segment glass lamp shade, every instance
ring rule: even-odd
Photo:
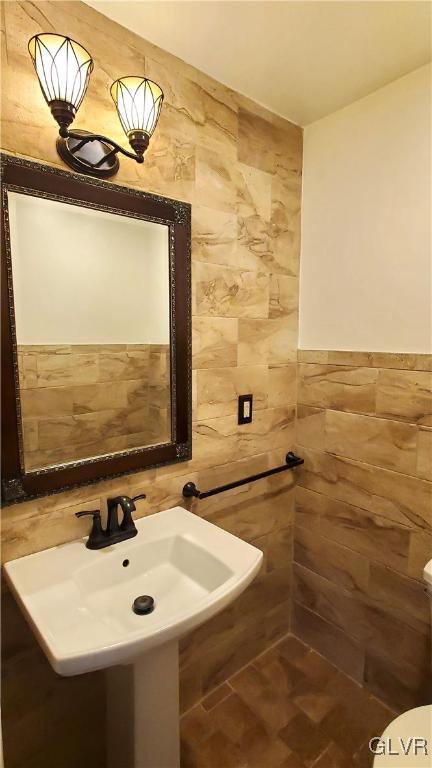
[[[34,65],[44,97],[49,105],[54,116],[59,123],[68,125],[73,119],[85,95],[91,73],[93,69],[93,61],[88,51],[79,44],[71,39],[61,35],[49,33],[42,33],[31,38],[28,44],[28,49]],[[59,111],[62,104],[66,113],[61,121]]]
[[[111,86],[111,94],[117,109],[123,129],[130,140],[133,135],[143,132],[149,138],[154,132],[162,106],[163,98],[162,89],[154,82],[145,78],[133,76],[117,79]]]

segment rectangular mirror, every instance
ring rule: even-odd
[[[3,156],[3,210],[2,221],[4,274],[7,290],[2,299],[7,336],[3,321],[3,385],[8,402],[4,403],[3,444],[3,496],[6,503],[120,473],[190,457],[190,208],[184,204]]]

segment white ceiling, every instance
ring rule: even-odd
[[[421,66],[431,59],[431,3],[415,0],[402,2],[384,1],[364,1],[304,0],[300,2],[264,0],[259,1],[121,0],[90,0],[88,4],[133,31],[277,113],[301,125],[306,125],[368,94],[374,90]]]

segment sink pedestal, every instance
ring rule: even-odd
[[[179,711],[179,665],[178,642],[171,642],[147,652],[129,664],[110,668],[106,671],[107,679],[107,762],[108,768],[180,768]]]

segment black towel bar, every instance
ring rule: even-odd
[[[183,488],[183,497],[188,498],[194,497],[199,499],[203,499],[220,493],[278,473],[291,469],[304,463],[304,459],[298,457],[292,452],[288,452],[286,456],[286,464],[280,466],[245,478],[225,485],[214,488],[208,491],[200,492],[196,487],[195,483],[191,482],[186,483]]]

